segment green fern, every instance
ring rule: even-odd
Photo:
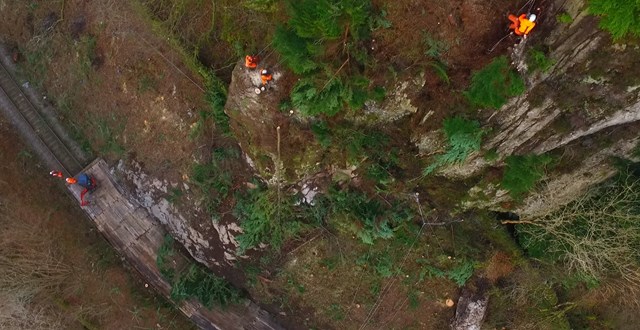
[[[601,16],[600,27],[610,33],[614,39],[618,40],[628,36],[640,37],[640,1],[636,0],[589,0],[589,13]]]
[[[282,61],[296,74],[306,74],[318,69],[319,65],[313,60],[315,53],[321,50],[316,47],[310,47],[308,41],[298,36],[294,31],[281,26],[276,29],[274,36],[273,43],[274,47],[282,57]]]
[[[546,168],[552,161],[551,156],[545,155],[531,155],[519,156],[513,155],[505,158],[506,168],[501,184],[504,189],[508,190],[511,196],[516,200],[520,200],[526,192],[530,191],[543,176]]]
[[[265,243],[270,245],[272,249],[278,250],[287,239],[294,237],[304,228],[304,224],[298,220],[294,212],[294,202],[289,196],[282,196],[279,200],[275,191],[262,188],[257,188],[251,190],[245,194],[236,195],[237,203],[234,210],[234,215],[241,220],[240,224],[243,230],[243,234],[239,235],[237,238],[239,244],[238,253],[243,254],[249,249],[257,246],[261,243]]]
[[[522,94],[525,90],[524,82],[520,76],[510,68],[507,58],[504,56],[500,56],[484,68],[473,75],[470,88],[464,94],[471,103],[479,107],[497,109],[506,103],[508,98]]]
[[[480,150],[482,138],[485,132],[480,127],[479,122],[469,120],[459,117],[445,118],[443,130],[447,138],[448,146],[446,153],[438,156],[433,164],[424,169],[423,174],[427,176],[441,166],[464,162],[472,152]]]
[[[199,265],[191,265],[187,271],[180,275],[178,279],[174,282],[171,291],[171,297],[174,302],[178,303],[186,299],[194,298],[201,302],[206,307],[210,309],[215,306],[225,307],[231,304],[236,304],[240,303],[242,299],[242,295],[240,291],[232,286],[228,281],[209,272],[210,271]]]
[[[393,203],[391,207],[385,207],[378,199],[370,198],[364,193],[348,189],[340,190],[335,187],[331,187],[329,195],[327,197],[331,206],[332,218],[340,218],[335,215],[343,215],[345,223],[334,223],[334,225],[345,229],[358,237],[363,243],[371,245],[377,239],[389,239],[394,237],[394,229],[407,221],[412,217],[412,213],[405,207],[398,203]]]

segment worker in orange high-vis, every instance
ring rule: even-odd
[[[261,69],[260,73],[261,75],[262,87],[263,91],[264,89],[269,82],[273,79],[273,77],[270,71],[266,69]]]
[[[535,22],[537,18],[535,14],[530,14],[527,18],[527,14],[523,14],[517,17],[511,14],[507,17],[512,23],[509,28],[514,30],[515,34],[521,36],[525,36],[529,34],[536,24]]]
[[[259,58],[258,56],[250,55],[246,55],[245,58],[245,66],[250,69],[254,69],[257,68],[259,62]]]
[[[97,188],[97,184],[94,178],[89,176],[85,173],[80,173],[77,177],[77,179],[73,177],[66,178],[66,182],[71,185],[76,184],[84,188],[80,195],[81,206],[85,206],[90,203],[84,201],[84,197],[86,193],[94,190]]]

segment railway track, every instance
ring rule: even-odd
[[[83,161],[72,151],[72,147],[68,146],[47,121],[45,117],[39,110],[37,106],[33,104],[12,76],[1,60],[0,63],[0,96],[1,102],[0,106],[5,113],[24,137],[44,159],[46,164],[53,167],[52,169],[60,170],[71,176],[78,174],[84,167]]]

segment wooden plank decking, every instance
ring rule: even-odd
[[[136,268],[148,284],[154,286],[158,292],[168,297],[171,289],[170,284],[161,275],[156,266],[156,253],[161,245],[166,232],[157,220],[152,217],[145,209],[129,200],[122,186],[117,183],[110,173],[107,164],[101,159],[96,159],[84,171],[98,181],[98,188],[87,198],[91,203],[83,208],[98,229],[127,261]],[[178,308],[202,329],[282,329],[272,319],[270,315],[253,303],[248,301],[244,306],[236,306],[223,310],[208,310],[194,300],[179,304]],[[73,184],[69,189],[78,201],[81,188]]]

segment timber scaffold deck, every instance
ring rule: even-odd
[[[129,200],[122,186],[113,178],[105,161],[98,158],[85,168],[84,172],[95,178],[98,184],[97,189],[91,193],[88,199],[91,203],[83,208],[96,225],[99,230],[122,256],[141,273],[146,282],[156,288],[158,292],[168,297],[171,289],[170,284],[161,275],[156,265],[157,252],[161,245],[166,232],[161,225],[142,207]],[[215,309],[209,310],[194,300],[180,303],[177,307],[198,326],[203,329],[282,329],[272,319],[269,314],[250,301],[241,306],[234,306],[221,310]],[[69,188],[74,196],[79,200],[80,188],[72,184]]]

